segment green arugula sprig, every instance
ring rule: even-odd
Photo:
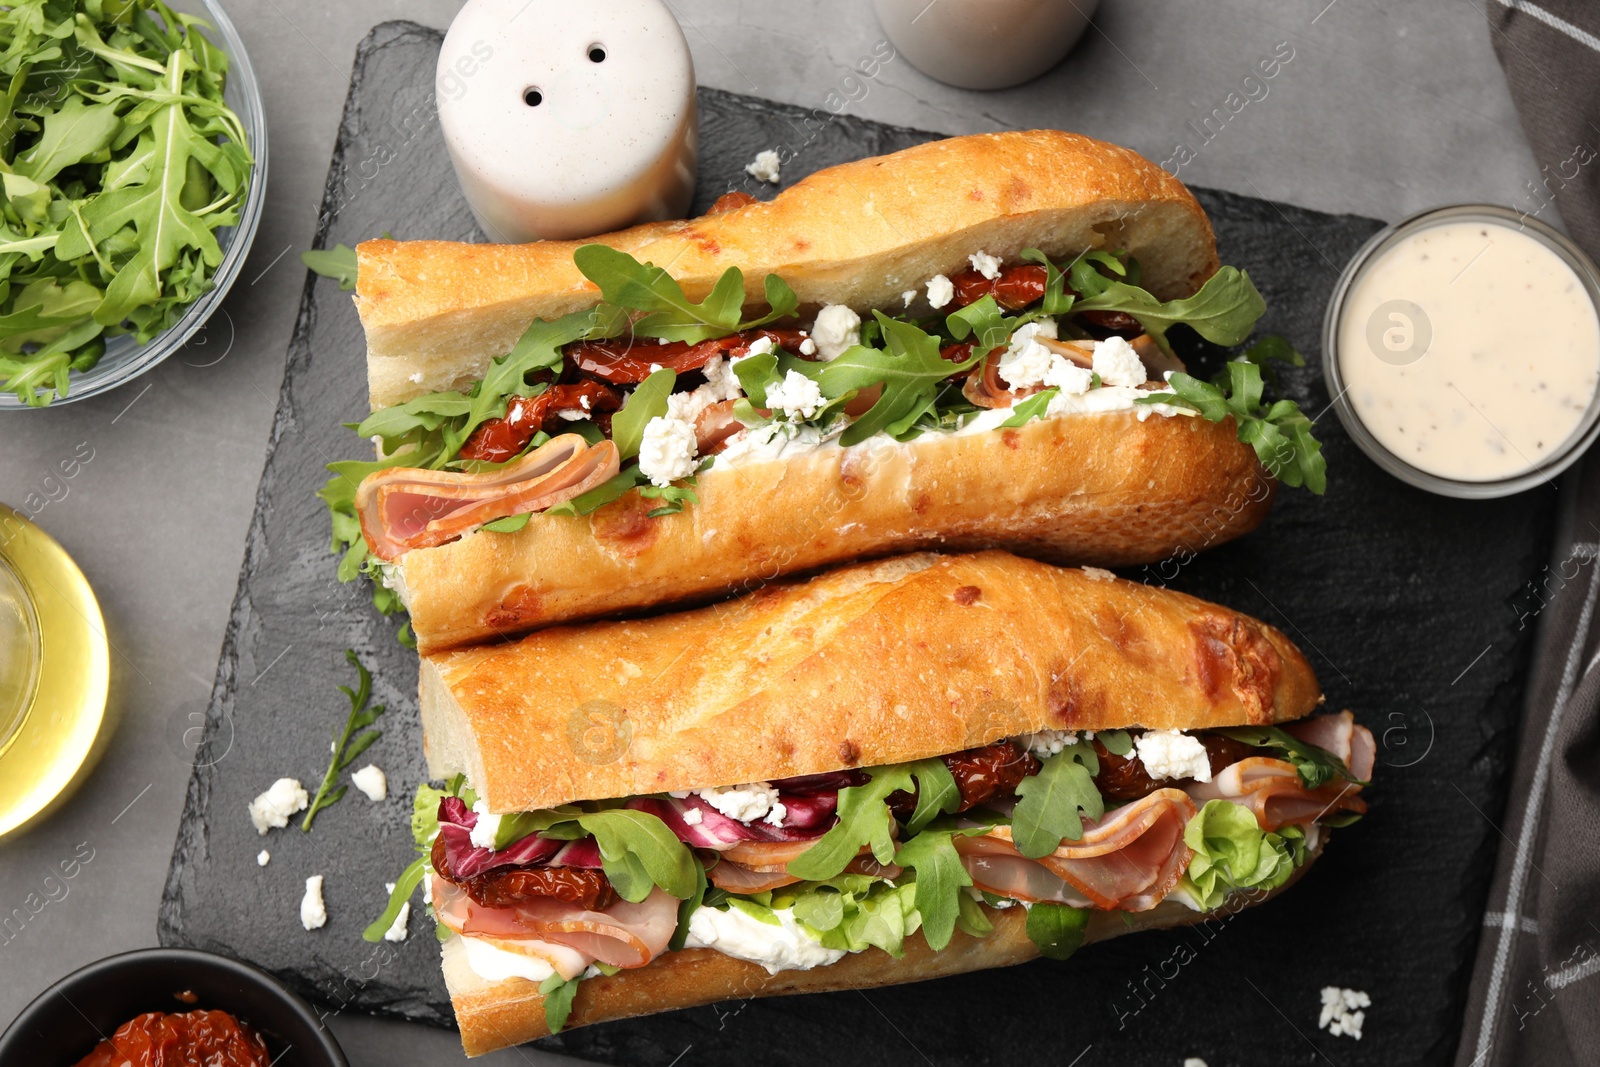
[[[417,887],[431,871],[430,851],[439,826],[437,816],[440,801],[444,796],[459,795],[464,787],[460,775],[445,789],[436,788],[425,782],[419,784],[413,799],[411,828],[414,844],[418,854],[397,878],[384,911],[363,931],[362,938],[372,944],[382,941],[397,919],[402,907],[413,895]]]
[[[1278,750],[1287,762],[1293,763],[1303,783],[1309,789],[1315,789],[1336,777],[1361,785],[1368,784],[1357,779],[1342,760],[1326,750],[1301,740],[1279,727],[1253,727],[1217,728],[1216,733],[1255,747]]]
[[[953,788],[953,777],[940,759],[931,759],[891,765],[869,769],[869,782],[839,790],[836,824],[807,850],[786,866],[788,873],[811,882],[837,877],[865,846],[879,863],[892,863],[896,853],[894,816],[888,805],[889,796],[897,792],[919,792],[919,804],[911,822],[926,822],[938,811],[953,811],[959,800],[959,791]]]
[[[574,251],[574,261],[583,275],[600,288],[605,302],[643,315],[632,323],[632,335],[693,344],[761,326],[794,314],[799,303],[792,289],[775,273],[764,278],[764,295],[770,311],[756,319],[742,320],[745,291],[743,274],[738,267],[727,268],[701,303],[694,303],[685,295],[680,284],[663,268],[640,262],[625,252],[600,244],[588,244]]]
[[[383,705],[368,707],[371,694],[371,675],[352,650],[346,650],[345,658],[358,671],[359,683],[355,691],[344,685],[337,688],[349,699],[350,709],[344,729],[336,738],[328,768],[301,824],[302,832],[310,832],[315,817],[319,811],[338,802],[347,793],[348,785],[335,785],[340,774],[381,736],[381,731],[367,728],[372,726],[385,710]]]
[[[357,254],[354,249],[339,242],[333,249],[312,249],[300,253],[301,262],[315,274],[335,280],[342,291],[352,291],[356,288],[358,269]]]
[[[581,976],[566,980],[558,973],[554,973],[542,981],[539,986],[539,991],[544,997],[543,1006],[547,1027],[551,1034],[559,1034],[565,1026],[569,1016],[573,1002],[581,980]]]
[[[1028,859],[1038,859],[1051,854],[1066,840],[1079,840],[1083,833],[1082,818],[1098,819],[1104,814],[1104,802],[1093,780],[1099,772],[1099,762],[1091,743],[1079,741],[1046,758],[1038,774],[1024,778],[1016,790],[1019,799],[1012,817],[1012,839],[1019,852]]]
[[[0,387],[36,407],[68,394],[70,372],[91,369],[104,353],[106,338],[130,332],[143,344],[176,322],[194,301],[210,289],[222,255],[216,232],[237,224],[253,161],[241,121],[224,103],[228,59],[206,36],[207,23],[153,0],[32,2],[0,7],[0,31],[9,83],[0,134],[3,203],[0,207]]]

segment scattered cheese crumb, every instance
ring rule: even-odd
[[[1319,1029],[1326,1029],[1332,1036],[1351,1036],[1359,1041],[1362,1037],[1365,1015],[1364,1009],[1371,1006],[1370,996],[1366,992],[1330,986],[1321,990],[1322,1007],[1319,1019]]]
[[[1058,355],[1054,355],[1049,368],[1044,375],[1042,383],[1047,388],[1056,388],[1066,395],[1082,395],[1090,391],[1093,384],[1093,372],[1080,366]]]
[[[714,355],[701,369],[706,383],[694,392],[704,390],[712,403],[735,399],[742,395],[742,387],[733,370],[736,361]],[[761,337],[750,347],[748,355],[752,356],[771,352],[774,346],[769,338]]]
[[[701,810],[697,808],[688,808],[682,814],[682,821],[687,825],[700,825],[703,819],[703,814]]]
[[[694,472],[696,466],[697,440],[693,425],[681,418],[657,417],[650,420],[643,433],[639,453],[639,469],[656,486],[663,487]]]
[[[402,942],[408,937],[408,924],[410,909],[410,901],[405,901],[401,906],[392,925],[384,934],[384,940],[391,942]]]
[[[1124,338],[1113,336],[1095,344],[1093,359],[1093,369],[1107,385],[1135,387],[1143,384],[1147,377],[1146,370],[1138,354]]]
[[[257,858],[258,866],[265,867],[270,861],[270,853],[264,849],[258,853]]]
[[[849,348],[860,343],[860,331],[861,319],[854,310],[845,305],[830,304],[823,307],[818,313],[811,332],[818,352],[824,360],[830,361],[836,358]]]
[[[424,379],[423,373],[419,371],[409,376],[409,381],[416,384],[421,384]]]
[[[1197,1057],[1189,1057],[1185,1059],[1183,1067],[1208,1067],[1206,1061]]]
[[[314,875],[307,878],[305,884],[305,893],[300,906],[300,917],[303,928],[308,931],[323,927],[328,919],[322,894],[323,875]]]
[[[387,780],[385,772],[374,764],[368,764],[351,775],[351,782],[373,802],[380,802],[387,798]]]
[[[309,803],[309,796],[299,781],[291,778],[280,778],[267,790],[256,797],[248,806],[249,815],[259,835],[265,835],[269,829],[287,827],[289,817],[305,809]]]
[[[487,807],[482,800],[477,800],[473,806],[473,812],[477,815],[477,819],[470,832],[470,841],[473,846],[493,850],[495,846],[495,839],[498,832],[502,816],[488,811]]]
[[[1045,318],[1022,325],[1012,333],[1007,349],[1001,356],[997,370],[999,376],[1013,389],[1022,389],[1042,384],[1055,368],[1055,361],[1072,365],[1039,342],[1038,337],[1056,338],[1057,324],[1053,319]]]
[[[947,276],[940,274],[930,279],[926,285],[928,300],[931,307],[937,310],[949,304],[954,297],[954,289],[953,284]]]
[[[805,355],[812,355],[816,354],[817,350],[816,342],[811,337],[807,336],[802,341],[799,347],[800,354]]]
[[[736,786],[728,786],[697,790],[697,794],[715,809],[727,817],[747,824],[759,818],[770,825],[781,825],[787,814],[786,806],[778,800],[779,792],[767,782],[755,782]]]
[[[1088,578],[1095,581],[1116,581],[1116,575],[1109,570],[1097,567],[1089,566],[1081,568],[1084,575]]]
[[[1138,756],[1151,778],[1192,778],[1199,782],[1209,782],[1212,778],[1208,753],[1200,740],[1179,731],[1145,731],[1134,741]]]
[[[916,298],[917,292],[915,289],[908,289],[901,294],[905,306],[909,308]]]
[[[781,160],[777,150],[763,150],[758,152],[753,162],[744,167],[746,172],[761,181],[771,184],[778,184],[780,180],[780,166]]]
[[[811,420],[817,413],[827,403],[816,381],[791,368],[780,383],[766,388],[767,408],[780,412],[792,419]]]
[[[1078,742],[1080,736],[1076,731],[1051,729],[1019,736],[1014,740],[1039,758],[1047,758]],[[1085,731],[1082,735],[1083,739],[1090,740],[1095,734],[1091,731]]]
[[[997,280],[1001,273],[1001,260],[980,250],[968,257],[972,268],[977,271],[985,278],[992,281]]]

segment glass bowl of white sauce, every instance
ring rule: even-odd
[[[1362,247],[1341,275],[1327,309],[1323,334],[1324,372],[1338,416],[1355,443],[1385,470],[1409,484],[1443,495],[1464,498],[1504,497],[1548,482],[1575,461],[1600,433],[1600,279],[1594,263],[1565,236],[1532,218],[1495,205],[1460,205],[1431,210],[1383,229]]]

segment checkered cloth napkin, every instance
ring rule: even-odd
[[[1595,452],[1562,478],[1562,513],[1553,554],[1529,601],[1537,612],[1537,642],[1517,760],[1502,829],[1503,837],[1473,975],[1456,1067],[1600,1064],[1600,618],[1600,452]],[[1522,211],[1537,214],[1553,203],[1573,238],[1600,260],[1600,4],[1592,0],[1497,0],[1486,4],[1491,36],[1541,172]]]

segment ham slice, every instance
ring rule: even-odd
[[[1292,763],[1267,757],[1251,757],[1228,766],[1209,783],[1194,782],[1187,786],[1187,792],[1197,806],[1213,799],[1225,799],[1249,808],[1264,831],[1274,831],[1291,824],[1310,824],[1325,815],[1341,811],[1366,812],[1365,801],[1359,796],[1361,785],[1337,777],[1314,790],[1307,789]]]
[[[1193,853],[1183,842],[1183,830],[1198,808],[1181,789],[1163,788],[1113,811],[1099,822],[1087,821],[1081,839],[1064,843],[1052,854],[1036,861],[1022,856],[1012,843],[1010,826],[996,826],[987,835],[953,839],[976,886],[995,894],[1033,902],[1044,901],[1140,912],[1155,907],[1179,881]]]
[[[535,899],[511,908],[486,908],[474,902],[463,890],[435,876],[432,889],[434,909],[441,923],[460,935],[485,937],[499,941],[536,941],[566,947],[582,955],[621,968],[642,967],[666,950],[677,924],[678,900],[658,888],[638,904],[620,899],[600,912],[550,898]]]
[[[410,549],[444,544],[489,521],[546,509],[592,489],[618,474],[620,464],[617,446],[610,440],[591,445],[579,435],[566,433],[499,469],[478,473],[439,471],[399,467],[374,472],[362,480],[354,499],[362,530],[372,553],[391,562]]]
[[[800,882],[801,878],[788,874],[785,864],[754,866],[734,862],[724,858],[708,870],[708,878],[716,886],[730,892],[745,894],[757,893]],[[864,874],[893,880],[898,877],[902,869],[894,864],[879,864],[866,848],[846,866],[844,873]]]
[[[1324,749],[1340,759],[1359,781],[1370,781],[1374,768],[1376,747],[1375,740],[1369,729],[1355,723],[1352,712],[1346,710],[1335,714],[1321,715],[1285,725],[1284,730],[1300,740]]]

